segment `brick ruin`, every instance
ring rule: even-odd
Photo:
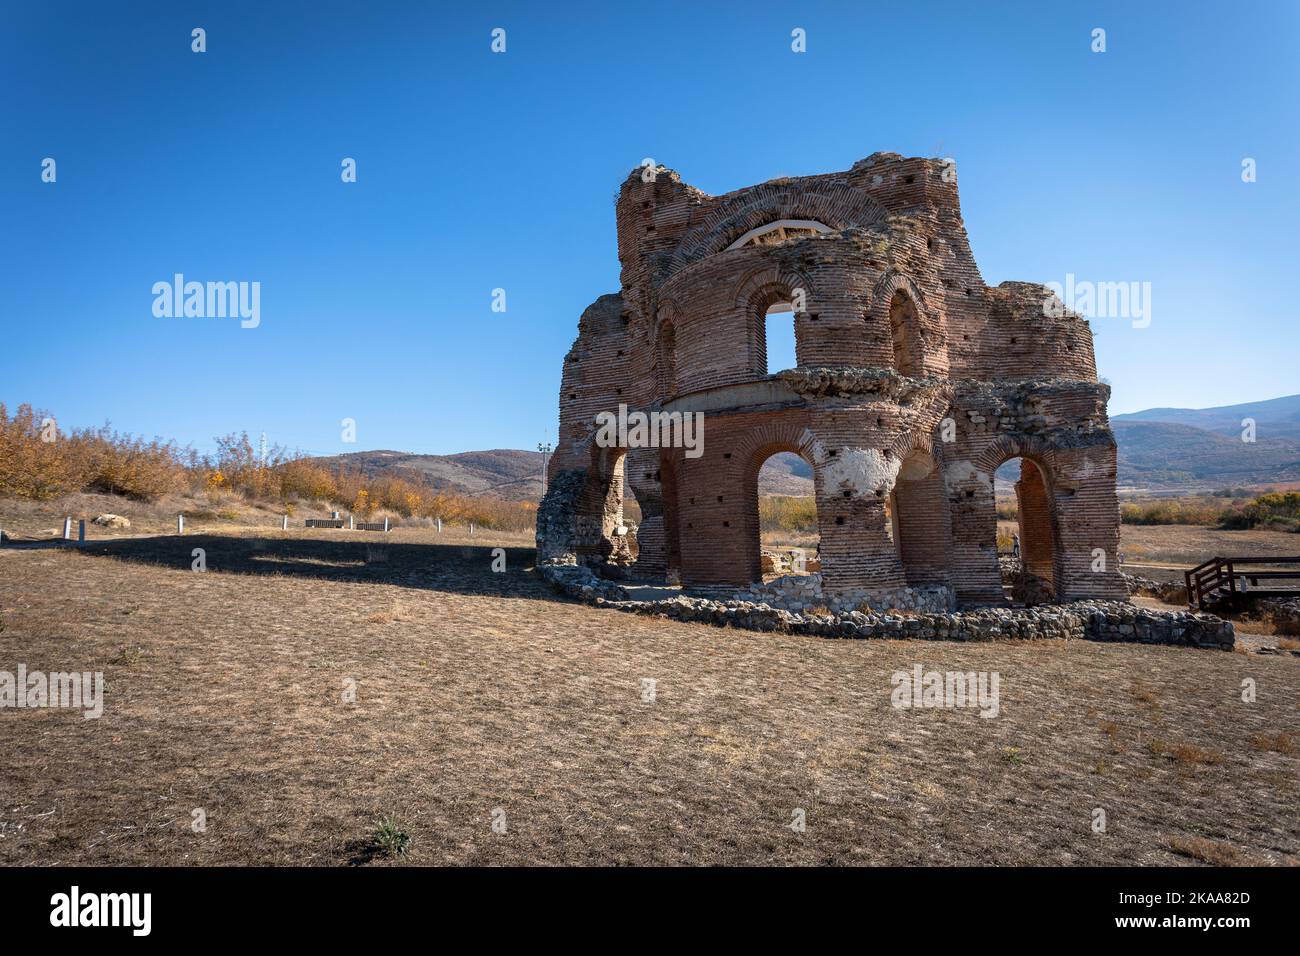
[[[586,565],[602,576],[677,583],[695,591],[724,593],[761,583],[758,471],[777,452],[798,453],[812,468],[820,543],[820,586],[828,599],[847,596],[903,607],[994,605],[1005,601],[997,549],[994,474],[1006,461],[1021,459],[1018,498],[1023,571],[1016,592],[1030,601],[1128,597],[1116,563],[1119,537],[1115,442],[1105,411],[1110,388],[1098,381],[1090,327],[1039,285],[1019,282],[985,285],[969,248],[952,167],[939,160],[876,153],[842,173],[779,179],[719,196],[705,195],[665,167],[633,170],[616,198],[622,291],[598,298],[580,317],[578,337],[564,360],[558,439],[538,520],[539,562]],[[702,455],[690,458],[682,448],[606,447],[597,438],[596,416],[620,407],[652,413],[704,413]],[[768,374],[765,336],[768,313],[793,311],[797,367]],[[634,532],[624,524],[623,501],[628,488],[641,506],[642,520]]]

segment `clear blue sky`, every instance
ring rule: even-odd
[[[209,447],[213,435],[242,430],[320,454],[379,447],[436,453],[553,441],[560,365],[585,305],[619,286],[612,197],[626,173],[648,155],[713,194],[781,176],[838,171],[877,150],[956,158],[965,219],[985,279],[1150,281],[1153,324],[1142,330],[1116,319],[1096,322],[1099,373],[1114,384],[1112,412],[1257,400],[1300,391],[1295,295],[1300,201],[1300,3],[885,4],[857,3],[454,4],[362,2],[4,3],[0,35],[0,272],[4,329],[0,401],[51,409],[63,425],[102,424]],[[261,282],[261,327],[241,330],[236,320],[154,318],[151,286],[180,272],[193,279]],[[357,419],[357,444],[340,443],[340,418]],[[507,53],[490,53],[491,28],[507,29]],[[358,183],[340,182],[342,158],[358,160]],[[192,54],[190,30],[206,28],[208,52]],[[792,28],[807,30],[807,54],[790,52]],[[1107,53],[1090,52],[1092,28],[1107,29]],[[40,182],[42,158],[57,159],[57,183]],[[1241,182],[1242,157],[1257,159],[1258,182]],[[507,289],[507,313],[490,311],[493,288]]]

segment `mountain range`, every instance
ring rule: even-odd
[[[1118,482],[1121,488],[1160,491],[1206,491],[1229,487],[1300,483],[1300,394],[1264,401],[1201,409],[1157,408],[1113,416],[1111,422],[1119,448]],[[497,449],[446,455],[427,455],[387,450],[359,452],[315,459],[327,467],[343,466],[369,477],[404,477],[440,490],[470,495],[490,495],[511,500],[537,500],[541,493],[542,455],[535,451]],[[812,494],[812,468],[795,454],[783,453],[768,460],[760,474],[760,494],[803,495]],[[1254,421],[1254,441],[1243,441],[1244,419]],[[1015,478],[999,470],[999,479]]]

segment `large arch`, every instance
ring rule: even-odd
[[[804,220],[780,219],[751,229],[729,245],[724,251],[728,251],[748,245],[771,245],[794,238],[802,238],[832,231],[830,227],[816,220]]]
[[[968,603],[998,603],[1004,599],[997,541],[998,523],[995,483],[997,469],[1016,458],[1028,463],[1016,488],[1020,507],[1032,523],[1021,535],[1022,554],[1032,554],[1032,573],[1017,581],[1015,597],[1034,603],[1062,598],[1067,593],[1065,559],[1057,505],[1061,471],[1057,461],[1058,450],[1038,435],[1002,435],[985,443],[970,460],[957,462],[947,470],[947,489],[950,501],[954,547],[954,583],[959,600]]]
[[[773,437],[755,444],[743,453],[742,493],[744,502],[744,518],[742,523],[745,547],[745,573],[750,583],[762,583],[762,536],[758,479],[763,466],[770,458],[781,453],[793,453],[800,456],[812,469],[814,478],[814,503],[820,489],[820,473],[813,456],[811,445],[805,438],[806,432],[796,439],[793,435]]]
[[[830,190],[795,180],[764,183],[730,197],[721,197],[716,207],[682,236],[667,271],[671,274],[698,260],[723,251],[747,234],[785,220],[812,221],[834,230],[857,226],[869,226],[886,218],[888,212],[866,193],[852,188]]]
[[[907,584],[913,587],[951,583],[948,565],[950,545],[949,526],[942,474],[929,449],[917,444],[903,456],[891,496],[891,519],[895,543]]]

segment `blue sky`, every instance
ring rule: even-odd
[[[395,3],[4,3],[0,32],[0,275],[4,290],[0,401],[50,409],[64,426],[102,424],[209,448],[212,436],[242,430],[319,454],[378,447],[437,453],[553,441],[560,367],[585,305],[619,286],[612,196],[629,169],[651,156],[706,192],[721,193],[778,176],[838,171],[877,150],[956,158],[965,220],[985,280],[1151,282],[1151,327],[1110,319],[1096,321],[1099,373],[1113,384],[1112,414],[1154,406],[1214,406],[1300,392],[1294,295],[1300,191],[1300,5],[1293,3],[878,4],[846,3],[465,4]],[[151,286],[179,272],[192,279],[261,282],[261,326],[242,330],[237,320],[153,317]],[[340,419],[357,420],[357,444],[341,443]],[[340,182],[342,158],[357,159],[358,182]],[[207,30],[207,53],[191,53],[191,28]],[[492,28],[506,29],[507,53],[490,53]],[[57,183],[40,182],[42,158],[56,158]],[[793,28],[807,30],[807,54],[790,52]],[[1242,158],[1257,160],[1258,182],[1241,182]],[[1092,28],[1107,30],[1107,52],[1090,51]],[[507,290],[507,313],[491,311],[491,291]]]

